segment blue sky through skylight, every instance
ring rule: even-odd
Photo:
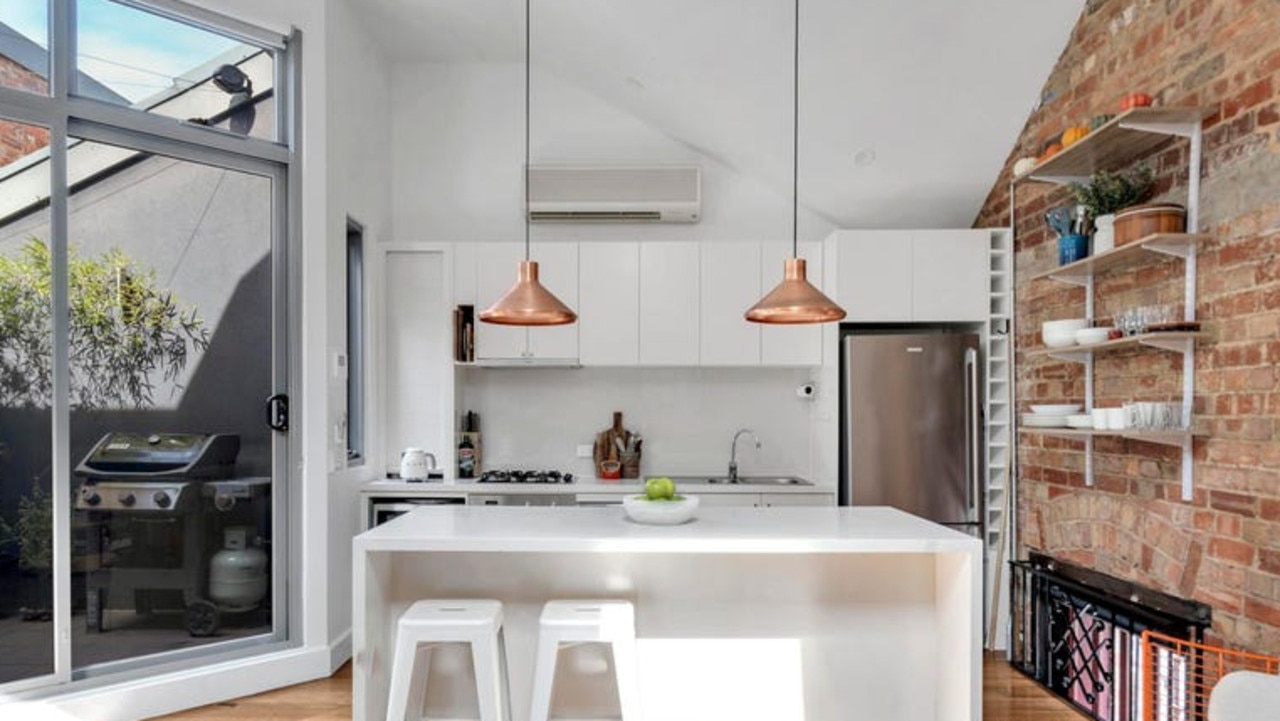
[[[237,46],[237,41],[106,0],[77,0],[79,69],[133,102],[146,98],[174,86],[174,79]],[[0,5],[0,20],[41,45],[47,47],[47,0],[4,0]]]

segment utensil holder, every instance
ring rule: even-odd
[[[621,469],[621,478],[628,479],[636,479],[640,477],[640,467],[641,453],[637,452],[620,453]]]
[[[1087,235],[1065,235],[1060,237],[1058,241],[1059,259],[1059,265],[1065,265],[1078,261],[1088,256],[1089,250],[1089,239]]]

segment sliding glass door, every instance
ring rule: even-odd
[[[48,169],[31,166],[30,157],[48,149],[49,131],[44,127],[0,118],[0,134],[11,141],[0,143],[0,186],[13,189],[0,194],[0,215],[7,218],[0,227],[0,684],[36,681],[54,676],[55,626],[52,615],[54,592],[53,478],[52,409],[53,391],[51,359],[53,340],[50,294],[53,278],[48,233],[25,232],[24,225],[48,228],[50,216],[48,206],[31,208],[24,218],[15,218],[19,195],[48,198],[50,185]]]
[[[0,79],[0,693],[106,674],[137,674],[161,664],[197,664],[229,654],[252,654],[286,640],[288,439],[287,242],[290,216],[288,126],[280,111],[288,57],[284,41],[257,43],[233,22],[223,34],[202,15],[198,28],[160,4],[156,13],[106,0],[54,0],[51,42],[33,29],[39,22],[0,11],[10,41],[0,41],[1,79],[26,72],[45,81],[46,93]],[[174,66],[131,70],[104,33],[155,49],[186,48]],[[75,56],[57,39],[75,37]]]

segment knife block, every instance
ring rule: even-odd
[[[617,478],[630,479],[639,478],[642,439],[637,438],[633,439],[634,434],[623,427],[622,412],[614,412],[612,426],[596,434],[593,452],[593,460],[598,478]],[[619,463],[619,471],[613,471],[612,462]],[[602,464],[610,462],[610,469],[606,470]]]

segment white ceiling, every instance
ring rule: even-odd
[[[805,0],[800,5],[800,203],[843,228],[965,227],[972,222],[1025,122],[1082,9],[1085,0]],[[790,194],[793,4],[784,0],[536,0],[532,5],[533,64],[591,92],[714,159]],[[372,32],[394,62],[523,62],[524,3],[520,0],[360,0]],[[869,166],[854,161],[860,150],[875,153]]]

